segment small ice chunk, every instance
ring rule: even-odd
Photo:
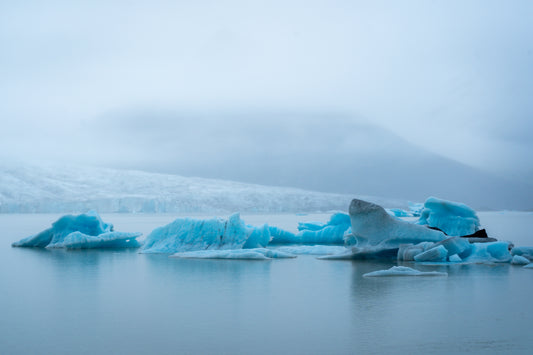
[[[397,217],[413,217],[413,214],[409,212],[402,209],[396,208],[393,208],[385,210],[391,215]]]
[[[459,237],[451,237],[435,244],[435,246],[440,245],[444,246],[447,250],[449,256],[457,254],[462,255],[466,255],[470,254],[470,250],[472,247],[468,239]]]
[[[522,256],[518,255],[514,255],[511,261],[511,264],[516,265],[526,265],[530,263],[529,259],[526,258]]]
[[[449,258],[449,262],[462,262],[462,259],[457,255],[451,255]]]
[[[396,276],[448,276],[447,273],[432,271],[433,272],[423,272],[418,270],[403,266],[394,266],[387,270],[381,270],[367,273],[362,276],[367,277],[375,277]]]
[[[219,250],[204,250],[185,252],[177,253],[170,256],[170,257],[181,258],[210,259],[228,259],[261,260],[267,260],[277,258],[294,258],[297,256],[276,250],[261,248],[255,248],[253,249],[241,249]]]
[[[419,254],[415,256],[414,255],[414,260],[418,262],[443,262],[447,260],[448,250],[442,245],[438,245]]]
[[[485,243],[473,243],[471,253],[468,257],[462,259],[466,262],[484,263],[485,262],[507,263],[512,260],[512,256],[509,250],[510,242],[500,241],[495,242]]]
[[[533,263],[530,263],[526,265],[525,264],[524,268],[531,269],[533,269]]]
[[[511,253],[513,256],[516,255],[522,256],[526,258],[531,261],[533,261],[533,247],[514,247],[513,249],[512,247]]]
[[[430,227],[437,228],[441,230],[448,235],[453,236],[463,236],[472,234],[479,230],[480,223],[476,212],[465,204],[438,199],[439,198],[431,197],[425,201],[423,210],[417,223],[421,225],[426,225]]]
[[[411,244],[401,244],[399,248],[397,257],[399,261],[415,261],[414,257],[419,254],[429,249],[436,244],[432,242],[423,242],[415,245]]]

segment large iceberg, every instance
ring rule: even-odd
[[[266,224],[261,227],[246,226],[238,213],[232,215],[227,219],[216,218],[201,220],[203,219],[180,218],[164,226],[155,229],[146,237],[141,253],[167,253],[172,254],[180,252],[184,252],[202,250],[217,250],[263,248],[269,243],[271,236],[269,228]]]
[[[433,197],[429,197],[425,202],[419,219],[417,223],[421,225],[426,225],[432,228],[436,228],[451,236],[463,236],[470,235],[479,230],[480,223],[477,215],[475,211],[464,204],[440,199]]]
[[[363,200],[354,199],[351,203],[349,210],[352,234],[345,235],[345,243],[349,248],[347,252],[335,255],[331,255],[323,257],[328,259],[396,257],[399,248],[401,244],[417,244],[424,241],[437,242],[446,239],[445,234],[439,231],[433,230],[423,226],[404,221],[389,215],[383,207]]]
[[[140,245],[136,238],[142,235],[139,233],[129,233],[113,231],[113,225],[103,222],[98,213],[93,210],[87,213],[78,215],[65,215],[52,224],[52,227],[32,236],[23,239],[11,245],[15,247],[65,248],[70,249],[103,248],[138,248]]]

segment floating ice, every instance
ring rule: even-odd
[[[397,252],[401,244],[417,244],[424,241],[437,242],[446,238],[444,233],[398,219],[389,215],[381,206],[365,201],[353,199],[349,210],[350,214],[352,234],[345,236],[345,244],[352,247],[350,251],[336,256],[329,256],[323,257],[328,259],[341,258],[368,258],[397,257]]]
[[[447,250],[443,245],[438,245],[421,253],[414,256],[414,260],[418,262],[443,262],[447,260],[448,251]]]
[[[525,264],[524,268],[531,269],[533,269],[533,263],[530,263],[526,265]]]
[[[421,214],[422,209],[423,211],[424,205],[423,203],[415,203],[410,201],[409,200],[408,205],[409,210],[413,217],[419,217]]]
[[[522,256],[516,255],[514,255],[511,261],[511,264],[516,265],[526,265],[530,263],[529,259],[526,258]]]
[[[202,250],[186,252],[182,252],[171,255],[170,257],[181,258],[212,259],[234,259],[257,260],[267,260],[275,258],[294,258],[297,256],[276,250],[261,248],[256,248],[252,249],[243,249],[221,250]]]
[[[414,269],[408,267],[400,266],[394,266],[387,270],[381,270],[367,273],[362,276],[367,277],[374,277],[397,276],[447,276],[447,273],[438,272],[434,271],[430,272],[424,272]]]
[[[261,227],[254,227],[248,226],[241,220],[240,215],[237,213],[230,216],[227,220],[218,218],[201,220],[201,219],[180,218],[164,226],[155,229],[147,236],[141,252],[144,253],[172,253],[201,250],[205,250],[222,249],[220,250],[265,247],[269,242],[271,237],[269,228],[266,224]]]
[[[290,254],[299,255],[324,255],[337,254],[341,253],[346,252],[346,248],[342,246],[315,245],[314,246],[302,245],[300,246],[289,246],[279,247],[275,249],[282,252]]]
[[[274,226],[269,226],[269,231],[271,235],[272,238],[270,243],[273,244],[281,244],[300,243],[300,238],[295,235],[297,234],[282,229]]]
[[[410,212],[397,208],[392,208],[385,210],[391,215],[397,217],[413,217],[413,214]]]
[[[136,248],[140,246],[136,238],[142,235],[139,233],[133,233],[115,232],[112,225],[103,222],[98,213],[94,211],[75,216],[73,215],[65,215],[52,224],[52,227],[32,236],[23,239],[11,245],[15,247],[67,248],[71,249],[90,248]]]
[[[334,213],[327,223],[313,222],[300,222],[298,228],[299,232],[296,234],[274,227],[269,227],[272,238],[271,244],[344,244],[344,234],[350,227],[350,218],[348,214],[344,213]]]
[[[514,256],[516,255],[525,257],[526,258],[531,261],[533,261],[533,247],[515,247],[511,250],[511,254]]]
[[[512,256],[510,252],[509,253],[510,242],[500,241],[495,242],[485,243],[473,243],[470,255],[463,257],[463,261],[467,262],[482,263],[486,262],[493,263],[491,262],[500,263],[507,263],[512,260]]]
[[[420,217],[417,223],[423,225],[428,225],[429,227],[438,228],[448,235],[455,236],[463,236],[472,234],[478,230],[480,223],[475,211],[464,204],[438,199],[434,197],[431,197],[426,200]]]
[[[326,224],[313,226],[308,229],[303,229],[304,225],[300,223],[299,227],[300,231],[297,235],[300,239],[300,243],[311,243],[334,244],[344,244],[344,234],[347,229],[350,228],[350,215],[343,213],[336,213],[331,216],[329,221]],[[309,222],[304,227],[310,227]]]

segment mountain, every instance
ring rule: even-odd
[[[0,168],[0,213],[52,213],[83,212],[92,208],[100,212],[140,212],[213,213],[254,212],[273,213],[341,210],[346,211],[351,200],[355,196],[344,194],[328,194],[297,189],[256,185],[220,180],[186,177],[167,174],[160,174],[129,170],[123,170],[82,166],[9,165],[3,164]],[[365,196],[358,196],[389,207],[406,205],[400,201],[388,200]]]
[[[118,113],[107,116],[87,127],[87,132],[98,139],[97,144],[106,154],[98,154],[109,160],[109,165],[130,168],[142,166],[145,170],[221,179],[276,186],[288,186],[323,192],[356,195],[385,196],[392,199],[422,201],[429,196],[463,202],[477,209],[502,209],[533,210],[533,185],[518,182],[483,171],[433,153],[401,138],[392,132],[369,122],[352,117],[333,114],[310,114],[279,112],[191,115],[168,112],[146,111],[133,114]],[[432,133],[435,140],[449,140],[436,131]],[[127,149],[128,155],[119,153]]]

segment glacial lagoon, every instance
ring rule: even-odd
[[[157,354],[196,353],[252,354],[483,353],[529,354],[533,348],[531,301],[533,293],[533,270],[509,264],[427,265],[408,263],[400,264],[424,271],[446,272],[448,277],[397,277],[367,278],[363,274],[396,266],[396,262],[321,260],[309,255],[299,255],[296,259],[256,260],[209,260],[179,259],[157,254],[139,254],[137,250],[55,250],[11,247],[11,243],[48,227],[60,215],[40,214],[2,214],[0,218],[3,227],[0,239],[0,315],[0,354]],[[511,240],[516,246],[533,246],[533,213],[517,212],[480,212],[479,218],[489,234],[503,240]],[[171,222],[177,215],[103,214],[103,219],[114,224],[117,230],[149,234],[154,228]],[[298,221],[326,221],[331,214],[309,215],[242,215],[245,222],[254,225],[268,224],[295,232]]]

